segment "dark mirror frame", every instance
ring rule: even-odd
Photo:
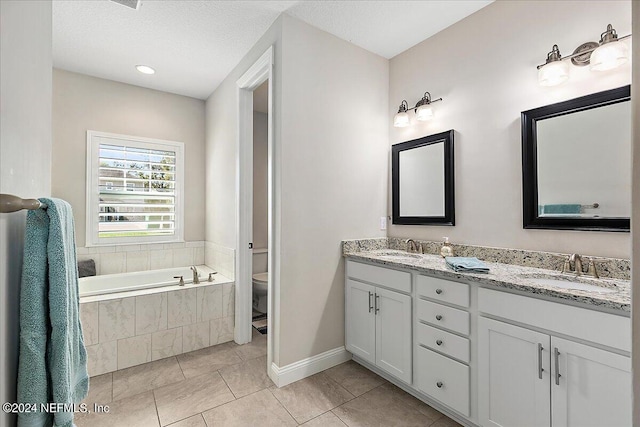
[[[613,104],[630,100],[630,85],[593,94],[558,103],[526,111],[521,113],[523,186],[523,228],[528,229],[551,229],[626,232],[630,231],[630,218],[583,218],[539,217],[538,212],[537,144],[536,127],[536,121]]]
[[[392,223],[404,225],[455,225],[454,192],[454,130],[444,132],[401,143],[392,145]],[[445,209],[444,216],[400,216],[399,159],[399,154],[403,151],[439,143],[444,143],[444,178],[445,194],[444,207]]]

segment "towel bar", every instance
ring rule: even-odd
[[[19,197],[13,195],[7,194],[0,194],[0,213],[9,213],[14,212],[25,209],[30,210],[41,209],[46,209],[47,205],[43,203],[36,199],[23,199]]]

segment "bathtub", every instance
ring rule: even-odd
[[[188,267],[173,268],[105,275],[86,277],[79,279],[79,295],[82,302],[88,300],[88,297],[103,296],[133,292],[137,295],[183,289],[190,285],[193,286],[193,271]],[[231,282],[230,280],[218,274],[214,275],[215,281],[207,282],[209,274],[213,269],[205,265],[198,265],[197,269],[201,283],[196,286],[212,285]],[[178,286],[180,280],[175,276],[183,276],[185,287]],[[113,295],[114,299],[123,295]],[[133,294],[124,296],[135,296]]]
[[[214,275],[215,281],[207,282],[208,276],[212,269],[204,265],[198,265],[200,284],[193,284],[193,274],[189,267],[173,268],[89,277],[79,279],[80,313],[89,374],[94,376],[193,351],[230,341],[234,339],[235,293],[234,281],[219,274]],[[185,285],[180,287],[175,276],[184,276]]]

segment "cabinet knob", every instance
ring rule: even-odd
[[[441,319],[442,321],[443,316],[441,315],[436,315],[436,320],[440,321]]]
[[[438,288],[438,290],[437,288],[435,292],[437,292],[435,293],[439,295],[442,294],[443,290]]]
[[[439,347],[440,346],[443,344],[443,341],[439,339],[436,341],[436,343]]]
[[[443,386],[443,382],[439,381],[436,383],[436,385],[438,388],[442,388]]]

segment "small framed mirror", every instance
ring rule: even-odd
[[[392,150],[392,212],[393,224],[421,225],[454,225],[454,130],[449,131],[393,145]]]
[[[523,211],[524,228],[563,229],[601,231],[629,231],[631,207],[631,120],[630,85],[523,112],[522,117]]]

